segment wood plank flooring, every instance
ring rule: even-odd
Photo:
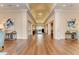
[[[11,40],[5,41],[5,46],[4,51],[9,53],[7,54],[10,55],[79,55],[79,41],[77,40],[67,40],[63,39],[59,40],[53,39],[47,36],[44,37],[42,42],[38,42],[36,38],[35,37],[31,37],[33,38],[28,40],[21,39],[15,40]]]

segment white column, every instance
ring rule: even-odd
[[[52,24],[48,23],[48,35],[51,35],[51,25]]]
[[[48,31],[48,30],[47,26],[48,28],[47,23],[44,28],[45,30],[46,35]]]
[[[24,39],[28,39],[27,30],[27,10],[24,11],[22,17],[23,15],[22,24],[23,24],[22,27],[23,28],[22,31],[23,32],[22,37]]]
[[[31,36],[32,34],[32,23],[31,25]]]
[[[61,13],[61,11],[57,11],[56,10],[55,15],[54,28],[55,28],[54,31],[54,38],[56,39],[60,39],[58,40],[62,39],[65,39],[65,32],[64,34],[65,30],[66,26],[65,27],[65,22]]]

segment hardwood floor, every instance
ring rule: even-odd
[[[5,46],[4,51],[8,52],[8,55],[78,55],[79,53],[79,41],[77,40],[66,40],[64,39],[60,40],[56,40],[51,38],[47,36],[46,35],[43,39],[43,41],[39,42],[38,41],[35,37],[31,37],[33,38],[28,40],[19,39],[17,40],[13,40],[5,41]]]

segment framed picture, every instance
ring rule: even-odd
[[[11,18],[9,18],[6,22],[5,26],[6,24],[6,28],[9,28],[13,26],[14,24],[14,20]]]
[[[75,28],[75,20],[72,20],[67,22],[68,23],[68,27],[73,28]]]

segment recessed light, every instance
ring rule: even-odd
[[[43,14],[41,12],[37,14],[40,16]]]
[[[17,4],[16,7],[19,7],[19,4]]]
[[[61,6],[65,7],[68,5],[64,4]]]
[[[3,7],[5,5],[1,4],[0,6]]]

